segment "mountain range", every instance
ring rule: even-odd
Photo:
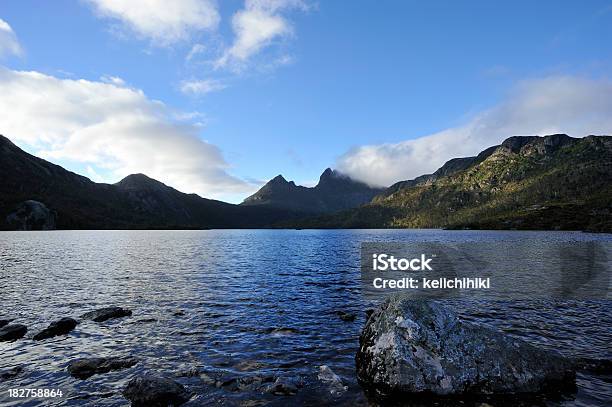
[[[0,229],[56,228],[61,229],[180,229],[285,227],[292,228],[436,228],[505,229],[554,229],[612,231],[612,136],[573,138],[562,134],[540,137],[511,137],[499,145],[488,148],[476,156],[452,159],[433,173],[397,183],[387,188],[374,188],[329,168],[324,171],[315,187],[299,186],[280,175],[272,179],[253,195],[236,205],[184,193],[142,174],[132,174],[115,184],[97,183],[23,151],[6,138],[0,135]],[[31,222],[37,216],[53,220]]]
[[[336,228],[428,228],[470,229],[519,229],[612,231],[612,136],[589,136],[582,138],[573,138],[561,133],[542,137],[532,136],[507,138],[502,144],[488,148],[476,156],[450,160],[434,173],[394,184],[366,205],[328,216],[322,216],[298,222],[299,227]]]
[[[262,207],[241,206],[204,198],[194,194],[186,194],[142,174],[130,175],[115,184],[95,183],[88,179],[23,151],[5,137],[0,136],[0,229],[14,229],[7,218],[25,201],[40,201],[53,212],[57,229],[163,229],[246,228],[264,227],[279,221],[293,219],[299,215],[287,211]]]

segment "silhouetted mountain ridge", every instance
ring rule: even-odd
[[[5,229],[12,227],[7,223],[7,216],[23,202],[31,200],[42,202],[55,214],[57,229],[113,229],[180,228],[242,228],[263,227],[279,221],[295,218],[297,215],[289,211],[275,210],[263,207],[244,207],[183,193],[143,174],[130,175],[114,185],[93,182],[87,178],[66,170],[61,167],[29,154],[20,149],[5,137],[0,136],[0,172],[2,179],[0,186],[0,228]]]
[[[318,184],[313,187],[306,187],[297,185],[292,181],[288,181],[281,175],[276,176],[267,183],[258,191],[243,201],[242,206],[256,206],[289,210],[307,214],[330,213],[345,209],[357,207],[370,202],[373,197],[382,192],[384,188],[373,188],[362,182],[356,181],[337,171],[327,168],[320,176]]]

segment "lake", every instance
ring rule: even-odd
[[[120,391],[134,373],[153,370],[174,377],[196,394],[190,405],[370,405],[355,379],[355,360],[359,333],[365,322],[365,310],[374,306],[377,300],[363,295],[360,278],[360,242],[487,242],[505,250],[521,245],[590,241],[612,242],[612,235],[557,232],[400,230],[211,230],[203,231],[94,231],[0,232],[0,318],[11,318],[28,326],[26,338],[12,342],[0,342],[0,371],[19,365],[25,369],[19,376],[0,383],[0,405],[39,405],[36,400],[8,399],[8,388],[60,388],[65,395],[44,405],[77,405],[122,406],[127,404]],[[569,357],[612,359],[612,313],[609,300],[577,301],[539,301],[467,302],[453,304],[464,318],[492,326],[537,345],[556,350]],[[100,323],[84,320],[71,334],[38,342],[30,338],[51,322],[65,316],[76,317],[93,309],[114,305],[132,309],[133,316]],[[610,405],[612,386],[610,376],[578,373],[576,393],[540,402],[546,405]],[[135,356],[141,361],[132,368],[96,375],[84,381],[73,378],[65,371],[68,362],[81,356]],[[295,396],[278,396],[240,387],[235,379],[256,376],[265,381],[278,376],[292,377],[302,386]],[[345,393],[332,397],[316,376],[320,365],[328,365],[349,387]],[[356,314],[354,322],[339,319],[337,311]],[[187,376],[195,368],[204,376]]]

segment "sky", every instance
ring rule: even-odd
[[[538,1],[493,2],[489,1],[311,0],[61,0],[53,1],[1,0],[0,9],[0,132],[25,150],[99,182],[115,183],[130,173],[144,173],[182,191],[238,203],[279,173],[302,185],[314,185],[325,168],[331,167],[370,184],[384,186],[434,171],[450,158],[472,155],[513,135],[540,135],[561,132],[577,137],[612,133],[612,3],[590,0],[578,2]]]

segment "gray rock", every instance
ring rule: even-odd
[[[177,382],[168,378],[152,374],[146,374],[136,377],[130,380],[123,391],[124,397],[131,401],[131,405],[137,407],[165,407],[170,405],[177,406],[186,403],[191,398],[192,394],[186,390],[184,386]]]
[[[45,329],[37,334],[32,338],[35,340],[42,340],[61,335],[66,335],[76,327],[77,321],[72,318],[66,317],[54,322],[53,322]]]
[[[340,377],[330,368],[326,365],[319,366],[318,379],[327,385],[330,393],[334,396],[340,395],[346,391],[348,387],[344,385]]]
[[[198,367],[194,366],[190,366],[192,367],[182,367],[180,371],[175,375],[178,377],[195,377],[200,375],[200,371]]]
[[[358,380],[366,389],[379,396],[395,396],[404,394],[467,395],[541,393],[569,383],[574,384],[575,372],[569,362],[556,353],[538,349],[526,343],[480,325],[462,321],[446,307],[437,302],[413,301],[394,295],[383,303],[368,320],[360,336],[360,346],[356,358]]]
[[[277,378],[275,382],[269,386],[266,390],[269,393],[276,395],[294,395],[297,393],[298,389],[297,383],[293,380],[287,377],[281,377],[283,376]]]
[[[86,319],[92,320],[96,322],[103,322],[109,319],[119,318],[133,315],[131,310],[113,306],[114,307],[109,307],[103,308],[86,313],[81,316],[81,318]]]
[[[21,338],[25,335],[27,331],[27,326],[20,324],[8,324],[1,328],[0,329],[0,341],[8,341],[15,340]]]
[[[33,200],[28,200],[19,204],[6,218],[6,222],[12,229],[19,230],[52,230],[56,229],[56,216],[55,212],[50,210],[41,202]]]
[[[266,383],[270,383],[275,381],[274,376],[248,375],[249,376],[235,377],[231,377],[228,379],[222,380],[219,387],[222,387],[226,390],[235,392],[240,391],[252,391],[267,390],[262,388]]]
[[[84,358],[73,361],[68,365],[67,369],[70,375],[76,378],[84,380],[96,374],[100,374],[131,367],[135,365],[138,361],[136,358],[130,357],[97,357],[95,358]]]

